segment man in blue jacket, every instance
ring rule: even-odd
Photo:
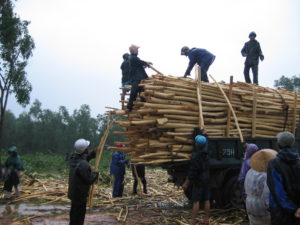
[[[300,163],[299,154],[296,150],[292,148],[295,140],[294,135],[289,132],[281,132],[277,134],[277,139],[278,145],[280,150],[276,158],[270,161],[268,166],[267,177],[267,184],[270,190],[270,201],[269,201],[271,217],[271,221],[272,225],[300,225]]]
[[[114,177],[113,187],[112,196],[113,197],[122,197],[123,193],[124,186],[125,166],[127,163],[126,157],[125,153],[118,151],[117,151],[113,153],[110,168],[110,175],[111,173]],[[122,144],[117,144],[117,147],[124,147],[124,145]]]
[[[190,49],[186,46],[185,46],[181,48],[181,55],[187,56],[190,59],[189,64],[184,75],[184,77],[185,77],[189,76],[191,71],[196,63],[200,66],[201,70],[201,80],[205,82],[209,82],[207,75],[207,72],[210,66],[214,61],[215,60],[215,56],[211,53],[205,49],[198,48],[194,48]]]

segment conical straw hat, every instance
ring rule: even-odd
[[[270,160],[276,157],[277,153],[275,150],[269,149],[264,149],[257,151],[251,158],[250,164],[251,168],[258,172],[266,172],[267,170],[268,164]]]

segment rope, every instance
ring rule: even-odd
[[[281,94],[278,90],[275,90],[276,92],[280,97],[282,101],[283,107],[283,111],[285,119],[284,122],[283,131],[285,131],[287,125],[288,117],[288,112],[289,106],[286,102],[282,95]]]

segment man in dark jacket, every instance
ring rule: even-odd
[[[122,72],[122,78],[121,83],[122,81],[122,87],[126,86],[127,85],[131,85],[130,76],[130,70],[129,59],[129,55],[130,54],[127,53],[123,54],[123,61],[120,68],[121,68]],[[128,91],[125,89],[123,89],[122,94],[122,99],[123,101],[125,97],[125,93]]]
[[[133,188],[133,194],[137,194],[137,189],[139,178],[143,185],[143,190],[144,194],[147,194],[147,182],[145,176],[145,165],[140,164],[136,165],[131,163],[132,175],[134,179]]]
[[[184,55],[188,57],[190,61],[189,60],[189,64],[184,75],[184,77],[190,76],[190,73],[196,63],[200,66],[201,70],[201,80],[205,82],[209,82],[207,75],[207,72],[210,66],[214,61],[215,60],[215,56],[211,53],[205,49],[198,48],[194,48],[190,49],[186,46],[185,46],[181,48],[181,55]]]
[[[137,56],[139,47],[135,45],[131,45],[129,48],[130,53],[131,53],[129,57],[130,73],[131,84],[132,86],[129,101],[127,107],[128,110],[131,111],[133,107],[133,102],[136,100],[137,94],[143,91],[143,87],[138,87],[141,82],[141,81],[148,78],[148,76],[145,70],[146,67],[152,64],[152,63],[140,60]],[[141,101],[145,101],[145,99],[141,97]]]
[[[277,140],[280,151],[277,155],[277,157],[270,161],[268,166],[267,177],[267,184],[270,190],[270,198],[269,205],[270,205],[271,221],[272,225],[300,225],[300,163],[299,154],[296,150],[292,148],[295,140],[294,135],[289,132],[281,132],[277,134]]]
[[[96,154],[95,150],[90,153],[88,151],[88,147],[90,142],[84,139],[79,139],[74,143],[75,152],[70,156],[69,163],[70,169],[69,176],[69,180],[68,197],[71,201],[70,220],[70,225],[83,225],[85,217],[87,198],[91,183],[92,184],[97,180],[98,176],[98,172],[92,172],[88,161],[95,158]]]
[[[208,148],[207,133],[203,130],[195,129],[194,133],[195,139],[195,143],[194,150],[192,156],[190,167],[187,178],[183,185],[183,189],[187,190],[188,186],[192,184],[192,198],[193,206],[191,219],[190,224],[197,224],[196,221],[200,207],[200,203],[204,203],[205,212],[205,216],[203,224],[209,224],[210,204],[209,175],[208,152]]]
[[[263,56],[259,42],[255,40],[256,36],[256,32],[251,32],[249,35],[250,41],[246,42],[244,46],[241,51],[242,57],[246,57],[244,71],[245,82],[250,83],[251,83],[251,80],[249,74],[250,68],[251,68],[253,75],[253,82],[254,84],[258,84],[258,71],[259,57],[262,62],[264,60],[264,56]]]
[[[25,170],[24,169],[23,163],[20,158],[17,152],[17,147],[15,146],[11,146],[8,150],[8,152],[9,156],[5,162],[5,177],[4,175],[5,180],[3,190],[4,194],[4,198],[8,199],[12,197],[11,193],[14,186],[16,196],[19,196],[19,187],[21,172]]]
[[[112,156],[112,160],[110,166],[110,174],[114,176],[113,186],[112,197],[122,197],[123,193],[124,185],[125,165],[127,164],[126,156],[125,153],[119,151],[115,151]],[[124,147],[123,144],[117,144],[117,147]]]

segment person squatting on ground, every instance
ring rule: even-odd
[[[15,191],[15,195],[18,196],[20,195],[19,188],[20,179],[22,171],[24,171],[24,168],[23,163],[20,158],[17,152],[17,147],[15,146],[11,146],[8,150],[8,152],[9,156],[5,162],[4,184],[3,191],[5,200],[6,199],[8,199],[12,197],[12,190],[14,186]]]
[[[150,62],[148,62],[140,60],[137,56],[139,51],[139,46],[133,45],[132,44],[129,48],[130,54],[129,58],[130,74],[131,86],[132,84],[131,91],[129,101],[127,107],[128,110],[131,111],[133,107],[133,102],[135,101],[138,94],[139,93],[143,91],[143,87],[138,87],[141,82],[141,81],[148,78],[148,76],[145,70],[145,68],[153,64]],[[145,101],[145,99],[141,97],[141,101]]]
[[[270,160],[276,157],[277,153],[276,151],[269,149],[264,149],[255,153],[251,158],[251,164],[250,162],[251,169],[247,172],[245,180],[246,204],[246,209],[250,224],[251,225],[271,225],[270,213],[268,209],[269,207],[269,189],[267,185],[267,170],[268,164]]]
[[[256,36],[256,32],[251,32],[249,35],[249,41],[245,43],[243,49],[242,47],[241,53],[243,57],[246,57],[244,71],[245,82],[250,83],[251,83],[251,80],[249,74],[250,68],[251,68],[253,75],[253,83],[258,85],[258,71],[259,57],[262,62],[264,60],[264,56],[261,49],[259,42],[255,40]]]
[[[205,82],[209,82],[207,74],[207,72],[210,66],[214,61],[215,60],[215,56],[211,53],[205,49],[198,48],[194,48],[190,49],[186,46],[185,46],[181,48],[181,55],[187,56],[189,58],[189,62],[188,66],[184,75],[184,77],[190,76],[190,73],[196,63],[200,66],[201,70],[201,80]]]
[[[129,55],[130,54],[126,53],[124,54],[123,55],[123,61],[120,68],[121,68],[122,72],[122,80],[121,78],[122,87],[126,86],[127,85],[131,85],[130,76],[130,70],[129,59]],[[123,100],[125,99],[125,95],[128,90],[124,89],[122,91],[122,95],[121,100]]]
[[[285,131],[287,132],[281,132],[277,134],[277,138],[278,146],[280,150],[276,157],[270,161],[267,172],[267,183],[270,190],[270,205],[271,221],[272,225],[300,225],[300,165],[299,152],[291,146],[294,146],[295,138],[292,133]]]
[[[71,201],[70,218],[70,225],[83,225],[85,217],[87,200],[88,195],[90,187],[98,178],[98,172],[92,172],[90,164],[88,162],[93,158],[95,158],[96,154],[96,149],[89,153],[88,148],[91,143],[87,140],[83,139],[79,139],[75,142],[74,146],[75,152],[70,156],[69,163],[70,169],[69,174],[69,178],[68,197]]]
[[[133,194],[137,194],[137,188],[139,180],[140,180],[143,185],[143,193],[146,194],[147,194],[147,182],[145,176],[145,165],[140,164],[136,165],[131,163],[132,175],[134,179],[133,188]]]
[[[201,224],[209,224],[210,204],[210,200],[209,169],[209,165],[208,161],[209,157],[208,152],[208,142],[206,132],[203,130],[195,129],[194,135],[195,137],[195,143],[194,150],[192,156],[190,167],[187,178],[182,186],[185,191],[192,184],[192,199],[193,205],[192,214],[190,222],[191,225],[197,224],[196,218],[197,218],[199,212],[200,204],[204,203],[205,213],[205,217]]]
[[[242,197],[245,203],[246,197],[244,185],[246,175],[250,168],[250,163],[252,155],[258,151],[259,149],[257,145],[253,144],[251,144],[245,143],[245,150],[244,157],[241,168],[238,178],[238,181],[242,195]]]
[[[113,175],[113,184],[112,197],[122,197],[124,188],[124,184],[125,168],[128,162],[126,159],[126,157],[125,153],[119,151],[115,151],[112,156],[112,160],[110,166],[110,174]],[[117,147],[124,147],[124,145],[122,144],[117,144]]]

